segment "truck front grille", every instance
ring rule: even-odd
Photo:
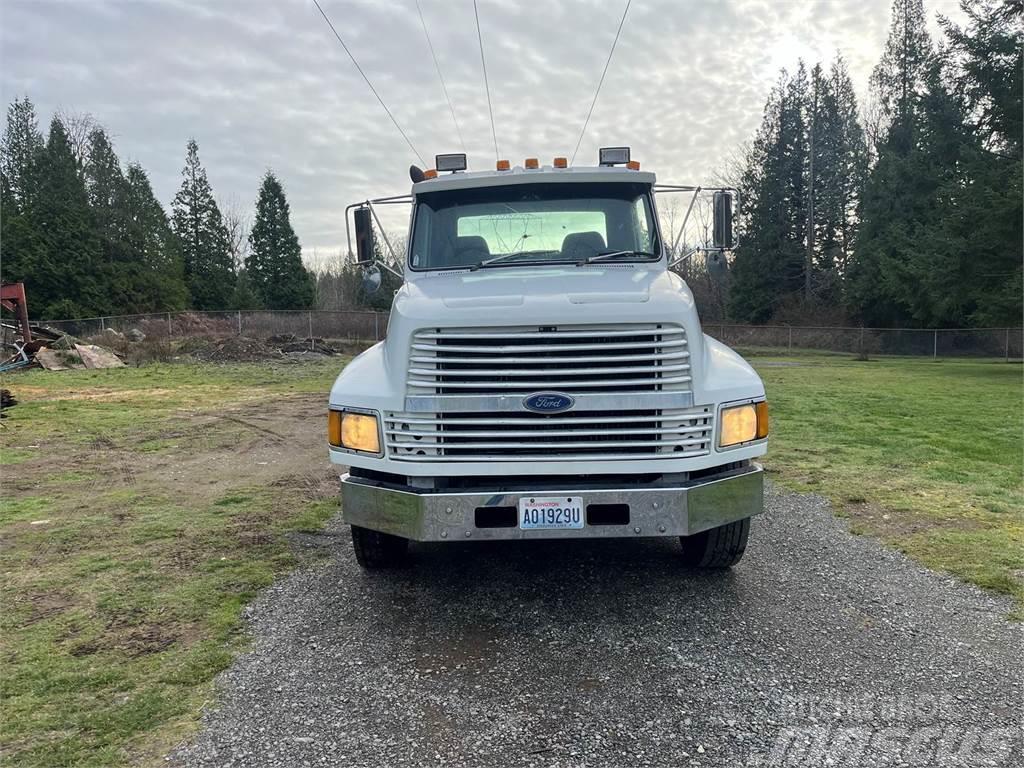
[[[661,410],[574,411],[555,415],[511,412],[481,413],[386,413],[384,421],[385,440],[390,458],[395,460],[449,462],[480,462],[530,459],[587,460],[625,460],[643,457],[678,458],[700,456],[709,453],[713,430],[713,414],[710,406],[685,409]]]
[[[610,393],[690,390],[690,355],[685,331],[680,325],[647,323],[588,326],[469,328],[423,328],[413,336],[407,382],[409,394],[502,395],[552,390],[569,393]]]

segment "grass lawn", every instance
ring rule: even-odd
[[[885,358],[864,362],[838,356],[762,357],[751,351],[748,358],[765,380],[772,417],[771,443],[765,464],[771,478],[790,488],[823,494],[833,500],[839,513],[850,517],[852,531],[876,536],[934,569],[946,571],[983,587],[1016,597],[1015,619],[1024,617],[1024,487],[1021,480],[1024,457],[1024,412],[1021,364]]]
[[[325,396],[342,360],[299,364],[163,365],[102,371],[32,372],[6,377],[20,401],[0,428],[0,588],[0,664],[0,762],[12,766],[157,765],[165,751],[195,728],[199,711],[211,695],[211,680],[244,647],[241,608],[263,587],[318,549],[307,545],[336,508],[336,483],[323,448]],[[838,356],[751,357],[767,385],[774,421],[767,470],[781,484],[830,496],[858,532],[876,535],[924,563],[1024,601],[1021,366],[999,363],[886,360],[859,362]]]
[[[336,359],[320,364],[161,365],[100,371],[30,372],[4,379],[20,400],[0,427],[3,492],[0,504],[0,571],[2,575],[0,763],[11,766],[102,766],[159,764],[161,754],[194,727],[214,675],[226,667],[244,644],[240,610],[262,588],[296,563],[302,549],[289,544],[296,531],[317,531],[337,507],[337,490],[323,444],[327,388],[343,361]]]

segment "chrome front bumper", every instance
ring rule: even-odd
[[[360,477],[342,475],[342,496],[343,518],[346,523],[396,535],[417,541],[490,540],[657,536],[686,536],[761,513],[763,505],[763,472],[761,466],[753,464],[718,475],[668,485],[642,485],[616,488],[556,487],[514,492],[477,490],[465,492],[437,492],[390,485]],[[588,524],[576,530],[521,530],[517,527],[477,527],[477,510],[483,508],[517,508],[520,497],[538,496],[583,496],[584,505],[628,505],[628,524]]]

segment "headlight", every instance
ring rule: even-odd
[[[721,424],[719,436],[719,447],[728,447],[767,437],[768,433],[768,409],[766,400],[756,403],[751,403],[725,408],[721,412]]]
[[[329,442],[333,446],[377,455],[381,454],[378,422],[376,415],[354,412],[329,410],[328,428]]]

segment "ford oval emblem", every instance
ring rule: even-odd
[[[529,395],[522,401],[525,408],[530,411],[537,413],[558,413],[566,411],[572,408],[575,402],[574,398],[566,394],[557,392],[540,392]]]

